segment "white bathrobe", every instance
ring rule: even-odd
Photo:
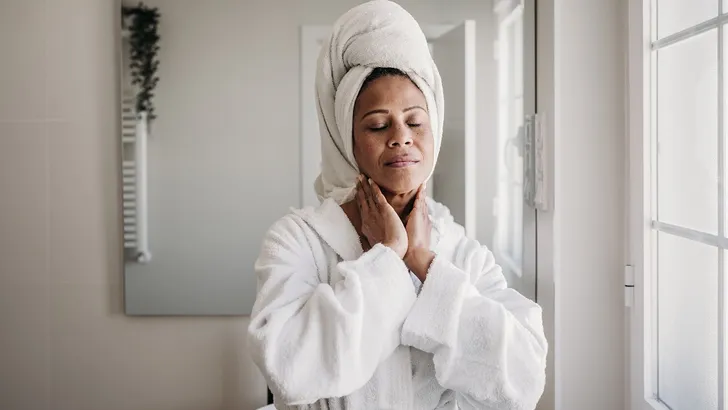
[[[255,267],[259,283],[259,290],[249,326],[249,349],[273,393],[277,409],[419,410],[442,409],[534,409],[544,387],[547,344],[543,331],[540,307],[507,286],[502,272],[488,249],[464,235],[464,229],[453,221],[447,208],[428,199],[428,206],[433,225],[431,249],[437,253],[422,287],[393,250],[380,244],[363,253],[357,233],[340,206],[333,199],[326,199],[319,207],[293,211],[275,223],[267,234]]]

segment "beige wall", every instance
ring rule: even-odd
[[[128,318],[122,314],[122,282],[118,214],[117,82],[115,25],[118,13],[112,0],[3,0],[0,4],[0,53],[3,57],[0,84],[0,314],[0,410],[192,409],[249,409],[265,401],[265,384],[246,355],[244,334],[247,319],[195,318]]]
[[[113,0],[0,0],[0,10],[0,192],[0,409],[107,410],[148,410],[251,409],[265,402],[265,384],[246,354],[245,339],[246,318],[132,318],[123,316],[119,213],[117,43],[118,4]],[[247,80],[274,73],[280,88],[291,90],[290,100],[260,93],[257,107],[280,110],[289,121],[270,122],[266,135],[283,136],[289,144],[281,163],[290,162],[290,170],[281,170],[274,176],[291,188],[271,210],[282,211],[287,197],[292,203],[299,197],[297,176],[291,170],[298,170],[298,90],[297,27],[301,24],[326,24],[356,1],[335,1],[336,7],[322,7],[323,1],[249,1],[239,19],[265,35],[256,37],[251,57],[269,52],[263,44],[274,39],[292,51],[240,74]],[[402,2],[418,17],[438,18],[438,22],[455,22],[468,16],[451,2],[439,0],[410,0]],[[490,21],[478,20],[479,64],[489,62],[492,55]],[[478,109],[480,130],[494,126],[493,106],[482,104]],[[484,78],[478,80],[478,99],[494,94],[496,88]],[[270,210],[253,227],[259,231],[275,217]],[[463,4],[476,4],[489,9],[490,1],[462,0]],[[281,146],[271,140],[258,140],[262,147]]]

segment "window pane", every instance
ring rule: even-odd
[[[667,234],[660,233],[658,237],[658,380],[659,398],[675,410],[708,410],[717,409],[718,339],[718,308],[717,293],[718,275],[718,248]]]
[[[704,21],[717,17],[719,0],[657,0],[657,23],[658,37],[662,38],[698,24]]]
[[[523,52],[524,54],[523,45],[523,16],[520,12],[513,24],[511,30],[513,34],[513,38],[512,40],[514,60],[513,66],[514,74],[514,94],[517,98],[523,95]]]
[[[718,200],[717,137],[717,29],[699,35],[657,51],[657,161],[658,219],[665,222],[717,235]]]

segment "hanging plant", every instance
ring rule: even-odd
[[[150,122],[156,118],[153,102],[154,90],[159,80],[156,75],[159,64],[158,57],[159,47],[158,43],[160,38],[158,29],[160,14],[157,8],[152,8],[140,3],[135,7],[122,7],[122,15],[123,23],[128,23],[130,50],[130,61],[129,66],[133,86],[137,86],[136,107],[136,112],[146,112]]]

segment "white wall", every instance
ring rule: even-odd
[[[539,301],[544,308],[544,320],[551,346],[548,390],[539,409],[580,410],[613,410],[625,408],[625,310],[623,304],[623,279],[625,228],[625,105],[626,2],[594,0],[543,0],[538,2],[538,111],[545,114],[550,145],[550,169],[554,190],[554,212],[540,213],[538,231]]]
[[[250,409],[265,402],[265,384],[248,357],[245,346],[246,318],[131,318],[123,315],[118,131],[118,2],[113,0],[75,0],[71,1],[3,0],[0,4],[0,53],[3,57],[0,84],[0,318],[0,409],[146,410]],[[327,8],[322,1],[224,1],[239,36],[219,39],[240,48],[249,57],[227,73],[229,96],[238,92],[255,96],[234,106],[219,106],[210,112],[221,121],[244,119],[246,148],[237,159],[248,166],[245,177],[227,183],[261,199],[251,204],[240,222],[251,235],[239,244],[241,258],[252,258],[258,237],[268,225],[298,199],[298,26],[302,24],[327,24],[357,1],[337,1]],[[485,68],[492,57],[490,2],[423,0],[402,1],[418,19],[448,23],[474,17],[478,25],[478,65]],[[494,129],[494,69],[485,69],[478,80],[479,130]],[[225,136],[232,145],[236,136],[221,123],[209,134]],[[275,166],[260,160],[260,153],[275,150],[278,156]],[[186,138],[178,135],[159,132],[158,138]],[[182,4],[202,4],[201,0],[175,2]],[[259,175],[266,175],[268,183],[260,183]],[[166,113],[160,101],[160,117]]]

